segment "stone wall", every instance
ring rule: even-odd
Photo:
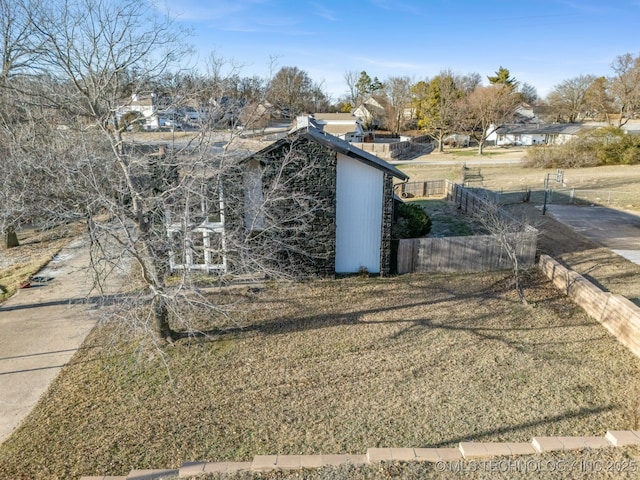
[[[383,204],[382,234],[381,243],[380,276],[390,275],[392,267],[392,226],[394,219],[394,201],[393,178],[391,175],[385,174],[384,179]]]
[[[245,231],[243,219],[245,199],[242,182],[246,172],[243,168],[244,161],[237,166],[235,173],[228,178],[225,190],[226,215],[225,221],[230,253],[231,273],[271,272],[275,275],[285,274],[297,277],[318,276],[331,276],[335,274],[336,178],[337,155],[334,151],[300,136],[291,142],[284,142],[279,146],[259,157],[252,157],[260,161],[262,172],[262,188],[264,220],[264,229],[250,233]]]
[[[640,307],[622,296],[603,291],[584,277],[562,265],[554,259],[546,255],[541,255],[539,263],[540,269],[553,283],[558,289],[571,298],[593,318],[600,323],[634,354],[640,357]]]

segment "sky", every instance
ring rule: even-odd
[[[349,91],[344,76],[347,71],[364,71],[382,81],[391,76],[407,76],[416,81],[428,79],[447,68],[458,74],[479,73],[488,85],[487,76],[494,74],[500,66],[506,67],[517,81],[532,84],[542,98],[563,81],[584,74],[612,76],[611,64],[616,57],[625,53],[640,54],[640,0],[293,0],[171,0],[168,9],[177,22],[192,31],[189,42],[194,45],[199,65],[203,68],[212,53],[237,67],[241,76],[259,76],[267,78],[282,67],[294,66],[305,71],[335,100]]]

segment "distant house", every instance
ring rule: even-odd
[[[172,128],[176,127],[180,122],[178,113],[172,106],[172,102],[170,98],[154,93],[142,93],[138,94],[134,94],[129,98],[122,101],[115,113],[119,121],[128,114],[135,113],[139,116],[139,122],[144,130],[157,130],[163,127]]]
[[[363,123],[369,128],[374,129],[380,128],[384,124],[388,107],[388,101],[383,95],[370,95],[364,99],[362,103],[352,111],[353,115],[362,119]]]
[[[489,141],[494,141],[496,146],[530,146],[542,144],[555,145],[564,143],[577,135],[581,132],[593,128],[580,124],[508,124],[499,127],[492,132],[487,139]]]
[[[365,132],[362,125],[362,119],[350,113],[315,113],[313,117],[318,128],[327,133],[349,142],[364,142]]]
[[[593,128],[584,124],[548,123],[538,116],[541,107],[534,107],[527,104],[522,104],[514,111],[513,121],[497,127],[491,125],[488,130],[487,141],[499,146],[530,146],[542,144],[561,144],[574,137],[581,132]]]
[[[351,113],[355,116],[361,118],[366,128],[373,130],[383,128],[391,129],[393,123],[400,121],[401,124],[409,124],[416,119],[416,111],[414,107],[409,104],[404,106],[400,109],[394,108],[385,95],[380,95],[374,94],[365,97],[361,104],[356,107]]]
[[[317,275],[326,276],[359,272],[388,274],[391,267],[391,227],[394,203],[393,178],[408,179],[407,175],[379,158],[354,146],[342,139],[322,131],[310,117],[300,117],[299,123],[288,135],[238,163],[238,176],[226,186],[227,210],[235,212],[226,214],[226,229],[231,242],[245,249],[235,254],[238,262],[258,263],[251,255],[268,255],[270,264],[276,268],[282,268],[299,275]],[[243,208],[229,208],[232,196]]]

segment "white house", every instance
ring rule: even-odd
[[[129,99],[124,100],[118,108],[116,114],[119,120],[128,113],[133,112],[138,112],[142,118],[142,128],[146,130],[157,130],[162,127],[175,127],[178,122],[178,116],[176,110],[171,106],[172,100],[154,93],[140,93],[132,95]]]
[[[579,133],[592,127],[579,124],[508,124],[496,128],[492,125],[489,129],[489,134],[486,141],[493,142],[498,146],[530,146],[542,144],[556,145],[564,143],[579,134]]]
[[[362,124],[362,119],[350,113],[315,113],[313,117],[317,126],[323,131],[349,142],[363,142],[365,134]]]
[[[383,124],[386,116],[386,110],[388,106],[388,102],[384,96],[376,95],[370,95],[356,108],[352,112],[353,115],[362,119],[365,124],[373,128],[378,128]]]

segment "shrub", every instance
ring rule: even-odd
[[[392,230],[392,239],[415,238],[425,236],[430,232],[432,223],[430,218],[424,209],[420,205],[412,203],[400,203],[396,205],[396,220],[393,225]]]
[[[618,127],[608,127],[584,133],[561,145],[553,146],[542,145],[529,149],[523,162],[526,166],[542,168],[569,168],[590,167],[604,165],[633,164],[640,163],[640,136],[628,134]]]

